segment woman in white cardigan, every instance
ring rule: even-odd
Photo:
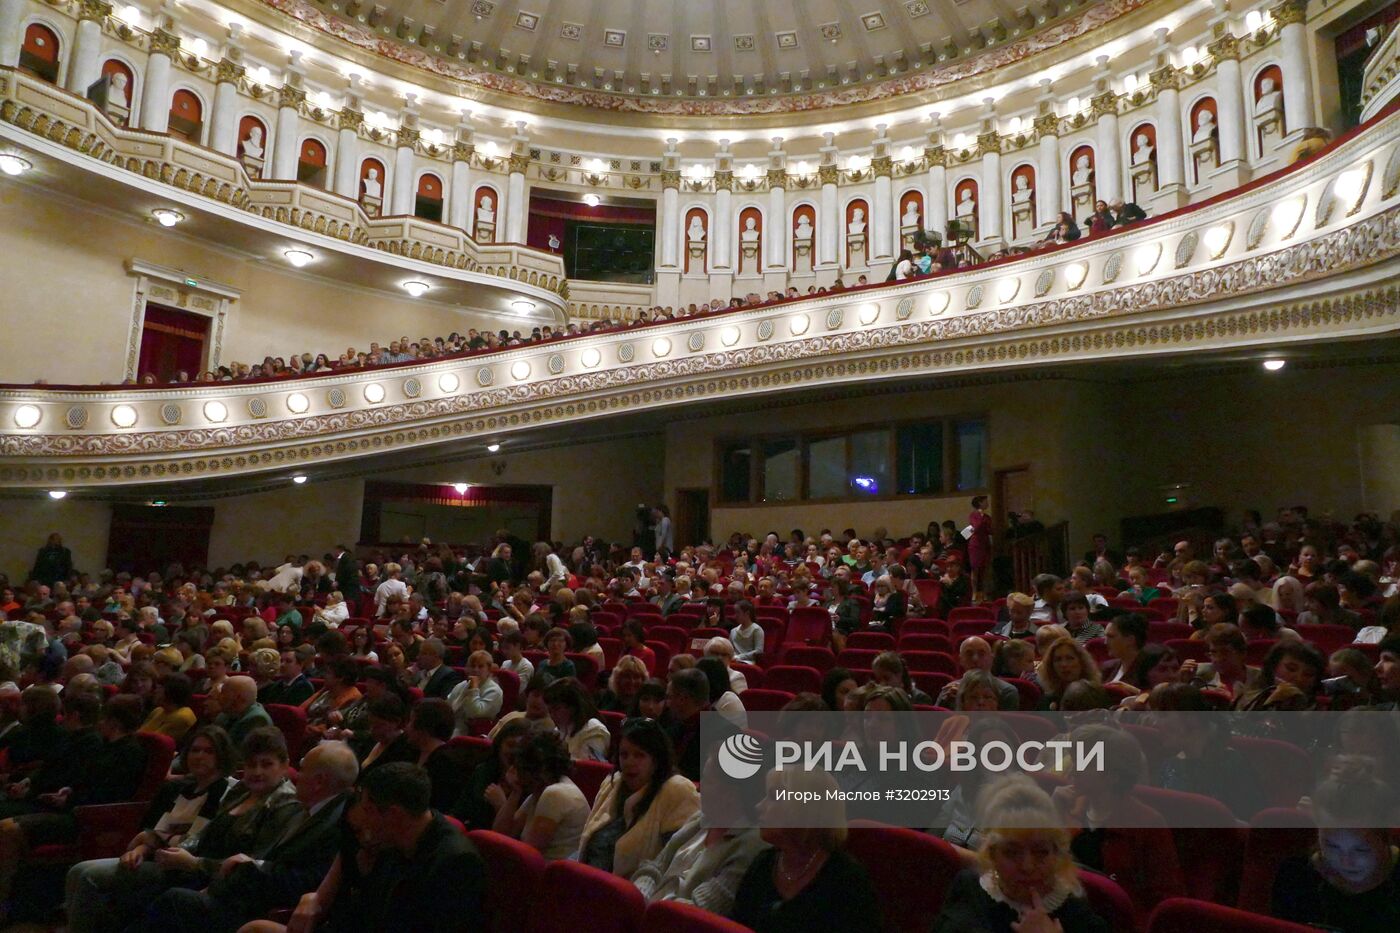
[[[494,720],[500,714],[503,702],[503,691],[492,675],[493,669],[493,658],[486,650],[473,652],[468,658],[465,669],[466,678],[453,687],[446,699],[453,710],[455,721],[454,736],[470,735],[471,720]]]
[[[600,786],[580,841],[578,860],[629,879],[645,861],[656,858],[671,836],[699,810],[700,796],[693,782],[674,772],[674,755],[670,739],[656,720],[635,718],[625,725],[619,746],[615,772]]]
[[[540,573],[545,579],[540,591],[550,594],[555,588],[566,584],[569,573],[564,563],[553,551],[547,542],[537,542],[532,549],[530,571]]]

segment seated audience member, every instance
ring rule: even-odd
[[[432,802],[433,809],[446,812],[460,797],[467,783],[467,750],[448,743],[453,733],[453,712],[446,700],[426,698],[413,706],[405,735],[418,753],[415,763],[429,774],[433,789]]]
[[[705,645],[702,656],[714,658],[721,662],[724,667],[730,690],[737,695],[748,689],[747,679],[743,673],[733,667],[735,656],[733,644],[729,639],[723,636],[714,636]]]
[[[759,933],[805,933],[816,930],[839,930],[843,933],[874,933],[881,928],[879,907],[873,887],[862,865],[844,851],[846,817],[844,803],[828,795],[838,789],[830,774],[820,771],[769,771],[765,780],[770,792],[764,804],[760,838],[771,847],[758,852],[738,883],[729,917]],[[776,801],[776,790],[815,794],[819,803],[804,805],[824,807],[824,814],[814,822],[808,813],[802,819],[784,818],[785,811],[795,817],[796,803]]]
[[[1033,639],[1036,626],[1032,619],[1032,614],[1035,604],[1034,599],[1026,594],[1010,593],[1004,609],[1005,618],[991,631],[995,634],[1012,639]]]
[[[861,629],[862,606],[854,597],[853,589],[848,579],[836,577],[832,586],[833,595],[833,619],[834,629],[832,633],[833,646],[838,651],[844,649],[848,635]],[[843,566],[838,559],[834,561],[829,560],[824,570]]]
[[[1161,592],[1150,583],[1150,570],[1144,565],[1135,565],[1128,568],[1127,574],[1130,585],[1128,589],[1122,591],[1118,594],[1120,598],[1130,598],[1135,600],[1141,605],[1145,606],[1153,600],[1161,597]]]
[[[723,715],[727,721],[737,729],[747,728],[747,713],[736,693],[731,690],[727,669],[719,659],[714,657],[699,658],[694,668],[706,676],[709,686],[709,708]]]
[[[1376,674],[1374,666],[1364,653],[1357,649],[1348,647],[1335,651],[1328,660],[1328,675],[1321,685],[1322,692],[1330,698],[1330,710],[1343,710],[1362,705],[1370,705],[1377,691]]]
[[[859,686],[857,682],[848,669],[840,667],[835,667],[826,672],[822,679],[821,697],[827,711],[838,712],[844,711],[847,696]]]
[[[494,725],[486,736],[493,740],[499,730],[507,723],[520,720],[533,729],[543,730],[554,729],[554,724],[544,697],[547,684],[542,676],[536,676],[524,685],[518,700],[519,708],[504,715]]]
[[[636,719],[624,726],[618,749],[616,769],[601,785],[580,838],[578,860],[629,879],[644,861],[655,858],[665,843],[699,808],[699,795],[691,778],[675,773],[673,747],[661,724],[649,719]],[[704,675],[696,671],[695,676],[703,679]]]
[[[390,930],[454,933],[476,929],[481,921],[487,869],[472,843],[443,817],[429,809],[431,785],[424,770],[406,762],[398,762],[361,776],[355,798],[347,812],[347,832],[341,850],[317,890],[302,897],[292,917],[292,928],[327,933],[367,933]],[[288,928],[265,920],[244,926],[246,933],[280,933]]]
[[[902,690],[912,704],[929,706],[933,705],[933,699],[915,686],[903,658],[896,651],[885,651],[878,654],[872,663],[872,683]]]
[[[112,888],[122,884],[128,873],[144,871],[148,875],[159,871],[151,859],[160,849],[179,844],[184,837],[197,835],[217,815],[238,764],[237,751],[225,732],[216,726],[206,726],[196,731],[184,756],[187,774],[167,781],[148,805],[141,824],[142,828],[129,842],[122,857],[84,861],[74,866],[67,874],[65,899],[67,928],[72,933],[93,933],[98,929]]]
[[[500,714],[504,696],[503,691],[492,675],[493,659],[488,651],[475,651],[467,658],[466,677],[452,687],[447,699],[455,715],[455,735],[471,735],[471,720],[493,720]]]
[[[735,659],[743,663],[758,664],[764,650],[764,630],[757,624],[752,603],[741,599],[735,606],[735,625],[730,631],[729,638],[733,646]]]
[[[895,565],[889,568],[889,575],[874,580],[872,590],[873,595],[871,619],[867,627],[868,630],[893,634],[908,613],[908,594],[901,588],[907,581],[907,575],[901,566]]]
[[[294,649],[288,647],[281,651],[279,675],[278,679],[264,685],[258,692],[258,702],[265,705],[269,703],[294,706],[299,706],[311,697],[316,689],[303,670],[302,661]]]
[[[601,694],[598,705],[599,711],[618,712],[629,716],[637,715],[637,700],[642,686],[647,680],[647,670],[643,660],[634,656],[623,656],[618,659],[610,674],[607,687]]]
[[[146,927],[174,933],[234,933],[240,926],[276,910],[292,908],[322,880],[338,852],[341,838],[340,825],[359,772],[353,751],[342,742],[327,742],[309,751],[302,761],[296,784],[296,796],[305,812],[293,833],[283,835],[260,860],[243,853],[232,856],[221,864],[217,875],[204,890],[173,888],[156,899],[147,911]]]
[[[1205,638],[1209,662],[1201,663],[1189,658],[1182,663],[1179,675],[1183,682],[1190,682],[1203,689],[1219,690],[1228,695],[1232,701],[1243,693],[1256,691],[1259,685],[1260,670],[1246,665],[1247,642],[1239,628],[1232,623],[1218,623],[1209,629]]]
[[[645,665],[649,676],[657,676],[657,658],[654,650],[645,644],[645,634],[642,622],[636,618],[626,620],[623,624],[619,635],[622,645],[622,656],[638,657]]]
[[[1077,879],[1069,832],[1058,827],[1058,815],[1050,797],[1027,776],[1011,775],[990,782],[980,793],[977,805],[979,823],[984,829],[976,868],[963,870],[951,883],[932,933],[1108,933],[1109,925],[1092,910]]]
[[[1284,641],[1274,644],[1263,661],[1256,687],[1238,696],[1235,705],[1236,709],[1247,711],[1295,711],[1317,709],[1317,693],[1326,674],[1326,661],[1314,648],[1301,642]]]
[[[1229,736],[1211,716],[1163,716],[1159,724],[1161,751],[1166,754],[1159,759],[1151,783],[1161,788],[1214,797],[1226,805],[1238,818],[1247,820],[1262,809],[1257,776],[1246,758],[1228,742]],[[1178,683],[1161,685],[1153,689],[1148,707],[1155,711],[1203,713],[1212,709],[1197,686]]]
[[[591,810],[586,797],[572,780],[573,761],[566,746],[556,733],[546,732],[527,736],[516,746],[511,766],[502,780],[487,787],[484,798],[495,808],[494,830],[519,839],[539,851],[546,860],[568,859],[578,852],[580,839]]]
[[[1051,644],[1044,654],[1036,670],[1036,678],[1042,690],[1041,709],[1058,710],[1065,689],[1072,683],[1085,679],[1096,686],[1101,680],[1099,670],[1086,649],[1072,637],[1062,637]]]
[[[1052,797],[1067,827],[1076,828],[1069,848],[1077,864],[1112,877],[1130,895],[1142,921],[1165,898],[1185,895],[1184,881],[1171,832],[1160,815],[1133,795],[1133,787],[1146,778],[1146,762],[1136,738],[1109,725],[1096,724],[1078,727],[1071,735],[1072,742],[1100,743],[1104,749],[1104,767],[1068,771],[1069,784],[1055,789]]]
[[[1342,625],[1358,632],[1362,627],[1362,621],[1359,614],[1343,607],[1341,603],[1341,594],[1337,586],[1331,583],[1319,580],[1307,584],[1304,590],[1304,601],[1306,608],[1297,618],[1298,625],[1326,624]]]
[[[397,694],[387,693],[369,701],[366,708],[367,732],[372,743],[367,749],[360,760],[361,774],[368,774],[372,769],[396,762],[417,762],[419,753],[404,730],[409,717],[408,706]]]
[[[1147,694],[1160,683],[1179,683],[1180,660],[1175,651],[1161,644],[1147,644],[1138,654],[1130,670],[1119,683],[1133,688],[1137,693],[1122,705],[1128,709],[1145,709]]]
[[[636,715],[661,721],[666,714],[667,692],[667,685],[660,680],[650,679],[642,684],[638,692],[636,705],[637,709]]]
[[[992,675],[1010,679],[1017,678],[1031,679],[1035,677],[1036,653],[1036,646],[1040,639],[1039,633],[1041,629],[1037,629],[1037,636],[1033,639],[1015,639],[999,640],[993,650]],[[1060,628],[1048,625],[1040,628]]]
[[[1081,645],[1095,638],[1104,637],[1105,633],[1104,627],[1090,619],[1091,605],[1085,594],[1076,591],[1065,596],[1060,606],[1061,614],[1063,619],[1062,623],[1068,633]]]
[[[434,637],[426,639],[421,645],[417,657],[414,663],[418,670],[418,685],[426,698],[446,699],[463,678],[455,670],[445,664],[446,648],[441,639]]]
[[[167,736],[178,743],[195,725],[197,718],[190,706],[192,692],[190,679],[181,673],[167,674],[157,685],[154,697],[155,705],[150,714],[141,726],[139,731],[159,733]]]
[[[124,868],[109,890],[100,926],[121,929],[142,917],[152,901],[173,887],[203,889],[216,878],[225,860],[240,854],[261,860],[305,812],[288,777],[288,756],[284,738],[276,728],[264,727],[250,731],[241,748],[242,780],[225,794],[219,812],[196,837],[186,837],[180,844],[161,847],[132,867]]]
[[[47,760],[32,775],[8,786],[9,799],[0,804],[0,904],[5,904],[22,856],[39,846],[72,842],[78,835],[78,825],[72,811],[78,806],[124,802],[134,797],[146,769],[146,749],[134,736],[142,721],[141,703],[132,697],[113,697],[104,710],[96,698],[84,695],[66,698],[64,709],[64,727],[70,737],[61,759]]]
[[[959,711],[971,711],[994,712],[1000,708],[996,684],[1001,682],[987,671],[973,670],[964,674],[957,683],[956,696],[951,707]]]
[[[544,639],[544,644],[548,657],[538,665],[538,673],[545,678],[547,685],[557,680],[574,678],[578,675],[573,661],[565,656],[572,646],[572,638],[566,629],[557,627],[549,630]]]
[[[976,636],[972,636],[963,640],[959,648],[959,662],[965,673],[980,669],[990,675],[994,659],[993,651],[986,640]],[[1018,710],[1020,703],[1020,695],[1015,686],[994,678],[994,688],[996,692],[998,708],[1002,710]],[[944,687],[940,693],[936,705],[953,709],[959,691],[960,681],[953,681]]]
[[[360,675],[360,665],[350,657],[341,657],[327,664],[324,673],[324,686],[301,705],[307,716],[307,734],[313,741],[323,736],[326,731],[343,721],[345,710],[363,697],[357,685]]]
[[[534,664],[523,655],[525,643],[524,635],[519,630],[503,634],[500,641],[500,649],[505,659],[500,663],[500,670],[514,672],[522,685],[529,683],[534,676]]]
[[[607,727],[598,719],[592,699],[577,680],[570,677],[552,683],[545,689],[543,699],[555,727],[564,740],[572,758],[600,761],[607,760],[611,736]]]
[[[1103,682],[1108,683],[1123,681],[1133,666],[1138,654],[1147,643],[1149,630],[1146,618],[1140,614],[1131,612],[1112,618],[1105,627],[1105,642],[1110,659],[1101,668]]]
[[[1365,626],[1359,629],[1353,642],[1355,644],[1376,644],[1393,635],[1400,635],[1400,595],[1386,600],[1380,609],[1375,624]]]
[[[1394,844],[1392,831],[1384,828],[1334,828],[1341,826],[1393,825],[1395,821],[1376,819],[1381,814],[1394,814],[1394,787],[1359,761],[1356,766],[1327,778],[1318,788],[1313,798],[1313,808],[1323,828],[1317,830],[1317,847],[1311,855],[1286,859],[1280,866],[1274,883],[1271,914],[1285,921],[1349,933],[1389,933],[1400,928],[1400,852]]]
[[[1400,708],[1400,636],[1389,636],[1379,644],[1379,659],[1374,668],[1379,701],[1370,705],[1373,710],[1394,711]]]
[[[654,859],[644,862],[631,878],[648,902],[666,900],[692,904],[723,917],[730,912],[738,886],[751,863],[765,845],[756,826],[758,806],[766,790],[762,776],[738,783],[732,792],[716,796],[706,820],[698,810],[680,827]],[[725,780],[718,772],[718,758],[712,754],[705,766],[706,781],[715,782]],[[714,827],[730,823],[749,827],[729,829]]]
[[[971,597],[971,580],[964,571],[964,565],[961,553],[954,551],[945,559],[944,572],[939,578],[940,586],[938,604],[927,609],[935,612],[940,617],[946,619],[953,609],[969,604]]]
[[[1037,575],[1032,582],[1036,594],[1030,619],[1035,625],[1054,624],[1061,621],[1060,606],[1067,592],[1066,584],[1060,577],[1049,573]]]
[[[491,785],[502,784],[513,764],[515,752],[524,740],[536,734],[523,718],[504,723],[493,735],[491,749],[473,768],[460,797],[447,811],[463,822],[470,829],[491,829],[495,820],[495,809],[485,795]]]
[[[693,781],[700,780],[701,759],[700,754],[700,713],[710,708],[711,685],[707,676],[693,667],[673,672],[668,679],[666,698],[667,731],[674,749],[675,767],[678,772]]]

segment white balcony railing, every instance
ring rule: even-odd
[[[1393,109],[1309,161],[1222,197],[1098,239],[952,274],[433,362],[292,380],[157,388],[0,387],[0,484],[15,486],[103,486],[274,470],[468,438],[498,438],[513,431],[638,409],[690,404],[704,398],[959,371],[1244,347],[1369,336],[1400,328],[1400,209],[1400,115]]]

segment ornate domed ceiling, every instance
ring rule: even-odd
[[[360,48],[486,89],[539,100],[612,110],[685,115],[791,112],[863,102],[920,91],[995,69],[1084,34],[1142,6],[1147,0],[344,0],[262,0],[284,14]]]

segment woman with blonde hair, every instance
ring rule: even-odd
[[[1077,875],[1071,851],[1071,837],[1048,794],[1025,775],[1008,775],[986,784],[978,799],[979,826],[985,827],[977,867],[961,871],[949,886],[941,912],[932,926],[933,933],[1108,933],[1109,926],[1089,905]]]
[[[1041,708],[1049,710],[1057,710],[1065,689],[1073,682],[1084,680],[1095,686],[1101,685],[1101,676],[1098,668],[1086,649],[1067,635],[1054,641],[1044,654],[1036,669],[1036,675],[1042,689]]]

